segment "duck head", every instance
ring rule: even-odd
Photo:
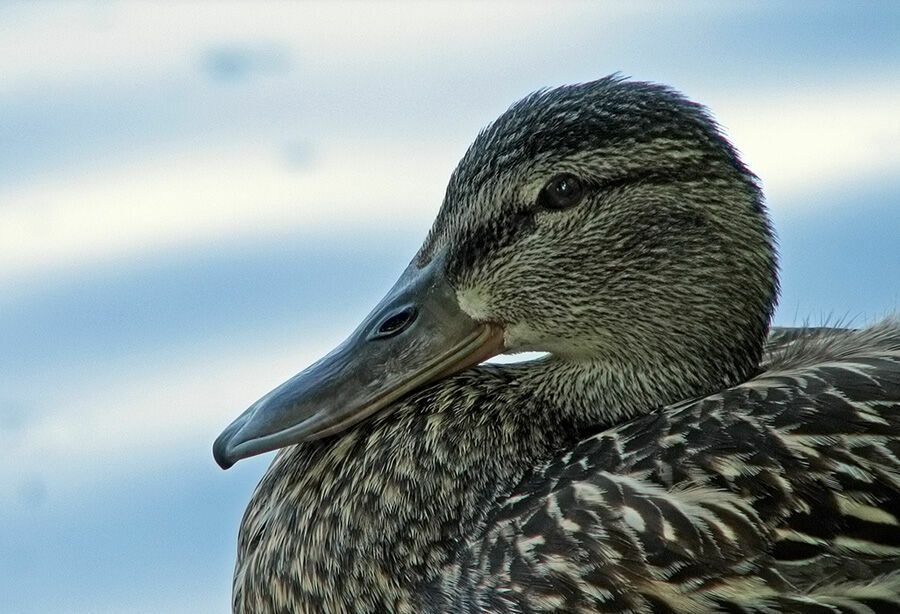
[[[642,373],[668,381],[677,394],[688,396],[731,385],[749,377],[757,366],[777,292],[773,240],[757,183],[703,108],[666,87],[609,77],[594,82],[540,91],[518,102],[479,134],[451,176],[441,209],[424,244],[394,287],[341,346],[252,405],[214,442],[214,458],[225,469],[241,458],[333,434],[388,408],[403,395],[503,352],[547,351],[553,360],[590,366],[612,378],[618,373]]]

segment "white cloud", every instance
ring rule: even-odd
[[[360,227],[393,228],[399,226],[425,229],[439,207],[443,189],[455,161],[453,152],[407,148],[397,143],[331,143],[316,154],[312,166],[296,169],[269,149],[241,145],[212,151],[180,150],[143,159],[132,165],[25,186],[3,194],[4,210],[0,223],[0,281],[76,265],[82,265],[231,236]]]
[[[750,168],[761,177],[770,205],[797,214],[816,207],[816,198],[837,188],[895,176],[900,166],[900,85],[890,79],[874,83],[870,80],[840,84],[840,89],[832,87],[800,90],[785,89],[760,93],[727,93],[707,101]]]
[[[423,234],[438,207],[460,148],[440,142],[428,147],[400,140],[344,142],[336,139],[324,142],[307,167],[295,168],[272,149],[240,142],[199,151],[193,144],[117,165],[113,159],[105,170],[25,184],[3,194],[4,212],[0,223],[0,281],[187,245],[242,236],[278,233],[313,233],[343,229],[404,229]],[[789,90],[755,95],[724,94],[706,99],[751,168],[762,178],[772,208],[798,214],[817,204],[814,197],[833,189],[893,175],[900,166],[900,120],[895,112],[900,104],[900,87],[891,83],[868,89],[865,98],[858,95],[863,85],[849,82],[840,90],[794,92]]]
[[[616,4],[600,6],[583,3],[561,12],[558,7],[537,2],[503,2],[460,4],[456,2],[395,2],[267,2],[263,11],[253,3],[73,3],[37,5],[29,10],[20,8],[15,21],[7,24],[0,37],[0,93],[48,85],[71,85],[110,75],[131,75],[136,72],[163,73],[190,70],[199,50],[225,42],[264,41],[282,45],[309,67],[327,71],[344,63],[409,62],[455,47],[474,54],[526,36],[529,32],[563,25],[603,11],[597,27],[612,28],[616,20],[635,11]]]

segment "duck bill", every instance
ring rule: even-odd
[[[214,443],[213,452],[218,465],[226,469],[241,459],[294,444],[333,435],[387,408],[405,394],[479,363],[503,351],[503,329],[496,324],[476,322],[461,310],[453,290],[444,277],[443,257],[435,257],[424,268],[411,264],[386,296],[345,341],[330,353],[258,400],[225,429]]]

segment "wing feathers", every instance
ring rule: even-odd
[[[580,443],[574,450],[534,472],[507,500],[483,535],[473,540],[454,581],[462,588],[453,611],[536,612],[893,612],[900,611],[900,321],[889,320],[863,331],[779,329],[772,334],[763,363],[765,370],[749,382],[693,402],[679,404],[606,431]]]

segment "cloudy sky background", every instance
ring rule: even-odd
[[[898,3],[732,3],[416,4],[138,4],[0,3],[0,611],[14,613],[225,612],[228,608],[236,531],[243,508],[269,458],[251,459],[224,473],[211,461],[210,446],[217,433],[252,401],[336,344],[379,298],[414,253],[441,201],[446,179],[477,130],[518,98],[539,87],[589,80],[615,71],[673,85],[709,106],[763,182],[782,245],[783,293],[775,323],[786,325],[840,318],[861,325],[900,307],[900,11]]]

